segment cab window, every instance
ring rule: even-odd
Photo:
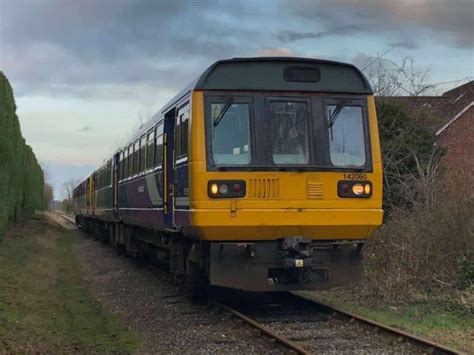
[[[335,111],[337,116],[329,126],[329,136],[330,158],[332,165],[340,167],[360,167],[364,166],[366,162],[365,145],[363,117],[362,106],[344,106],[337,111],[337,105],[326,105],[326,116],[329,122],[331,117],[335,117]]]
[[[308,113],[307,102],[285,101],[272,101],[268,108],[271,127],[271,133],[272,159],[275,164],[309,164]]]
[[[212,145],[212,155],[214,163],[218,165],[248,165],[251,160],[250,123],[249,124],[250,111],[250,107],[249,103],[234,102],[228,101],[220,103],[211,103],[210,108],[210,121]]]

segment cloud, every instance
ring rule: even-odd
[[[410,0],[401,1],[383,0],[351,1],[345,0],[322,1],[306,0],[300,1],[296,7],[291,0],[282,0],[282,4],[288,8],[293,15],[305,21],[304,26],[306,31],[301,33],[289,31],[284,32],[278,36],[282,42],[291,41],[307,38],[321,38],[325,36],[351,33],[355,34],[366,33],[385,33],[394,37],[397,41],[406,36],[417,36],[421,33],[427,38],[443,43],[448,46],[473,49],[474,40],[473,4],[471,0],[448,1]],[[322,26],[321,30],[308,32],[308,28]]]
[[[86,125],[81,128],[76,131],[80,132],[88,132],[92,130],[92,127],[88,125]]]
[[[388,43],[389,47],[398,48],[402,48],[411,50],[416,49],[419,47],[415,42],[408,40],[399,40],[401,41],[396,41]]]
[[[329,36],[350,34],[354,34],[356,32],[364,30],[366,28],[362,25],[354,24],[350,24],[348,25],[341,25],[331,26],[328,30],[316,32],[308,32],[286,31],[282,31],[278,32],[277,37],[280,41],[285,42],[291,42],[304,39],[317,39]]]
[[[259,47],[258,43],[241,46],[248,38],[259,39],[259,30],[241,25],[241,16],[256,17],[248,10],[249,6],[238,6],[211,0],[201,1],[184,0],[179,2],[142,0],[136,1],[116,0],[91,1],[55,0],[32,1],[26,0],[0,0],[0,11],[5,14],[0,22],[0,67],[15,85],[17,94],[54,94],[75,96],[79,93],[84,96],[94,97],[108,95],[103,86],[128,86],[131,94],[139,87],[152,86],[158,91],[162,88],[179,90],[214,61],[218,59],[255,52]]]

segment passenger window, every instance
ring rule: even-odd
[[[154,131],[148,133],[147,140],[147,159],[146,168],[149,169],[153,167],[154,165],[155,144],[155,130],[152,130]]]
[[[111,186],[112,182],[111,179],[112,181],[112,162],[113,161],[109,160],[108,165],[108,171],[107,182],[107,186]]]
[[[128,148],[128,162],[127,177],[129,177],[133,175],[133,145],[130,145]]]
[[[309,163],[308,117],[308,108],[306,102],[286,101],[275,101],[270,103],[269,112],[271,123],[272,149],[272,159],[275,164],[305,164]]]
[[[128,154],[128,149],[124,149],[126,150],[123,153],[123,172],[122,179],[125,179],[127,176],[128,159],[127,161]]]
[[[181,130],[180,117],[178,116],[177,115],[176,124],[174,135],[174,152],[175,160],[177,160],[181,155]]]
[[[343,106],[333,123],[329,128],[330,158],[333,165],[343,167],[360,167],[366,164],[365,145],[362,107],[358,106]],[[336,109],[337,105],[326,105],[327,121],[332,116]]]
[[[133,160],[133,170],[132,174],[134,175],[138,173],[139,167],[140,150],[139,149],[139,141],[137,140],[134,145]]]
[[[145,170],[146,154],[146,145],[147,147],[146,140],[146,135],[143,135],[140,140],[140,153],[139,168],[139,172],[143,172]]]
[[[250,131],[249,128],[249,103],[211,103],[211,122],[210,122],[212,138],[212,151],[214,163],[220,165],[245,165],[250,163],[251,159]]]
[[[163,160],[163,135],[160,135],[156,140],[155,160],[154,165],[157,166],[161,165]]]
[[[119,168],[120,174],[119,179],[122,180],[124,179],[124,162],[125,164],[124,151],[120,152],[120,170]]]

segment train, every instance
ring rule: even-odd
[[[75,220],[80,227],[134,257],[144,257],[167,266],[173,275],[183,279],[196,290],[203,285],[257,292],[278,292],[296,290],[321,290],[357,282],[360,277],[364,243],[382,223],[382,163],[374,95],[368,80],[356,66],[342,62],[294,57],[260,57],[218,60],[167,103],[101,166],[75,187],[73,201]]]

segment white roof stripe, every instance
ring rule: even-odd
[[[474,106],[474,101],[470,101],[472,102],[468,105],[460,112],[453,118],[449,121],[442,127],[436,132],[436,136],[437,136],[447,129],[452,123],[453,123],[466,112],[473,106]]]

